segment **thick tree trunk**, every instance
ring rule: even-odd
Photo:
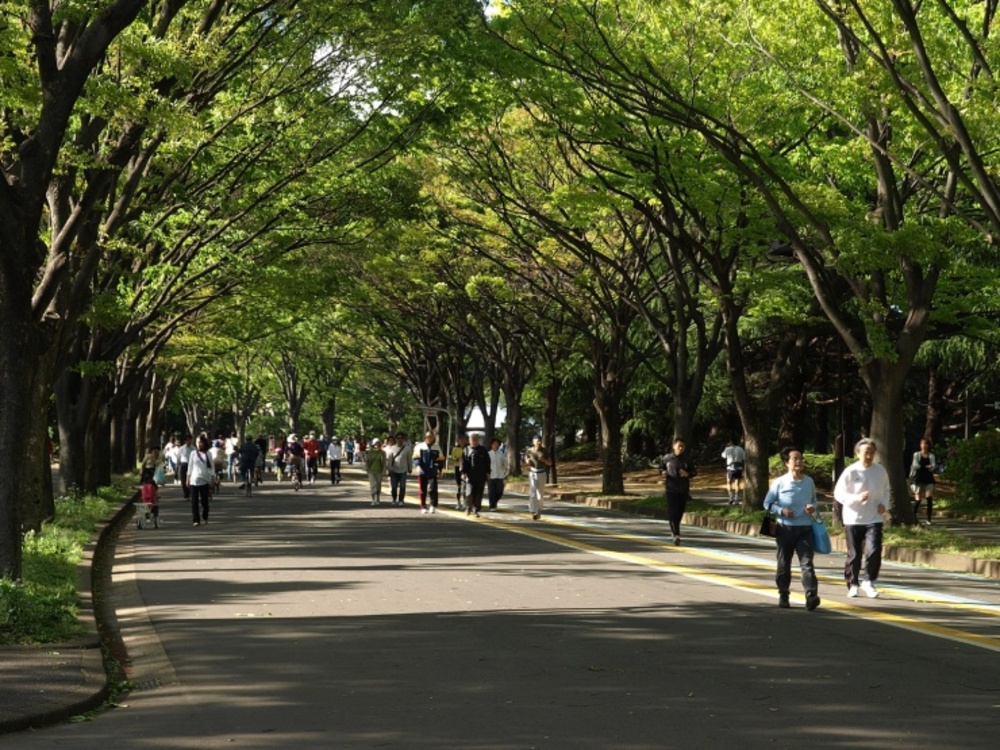
[[[880,359],[861,369],[862,376],[872,396],[873,406],[869,436],[875,441],[877,448],[877,459],[886,469],[889,475],[892,498],[891,518],[894,523],[913,525],[916,521],[907,485],[904,452],[905,436],[902,428],[904,416],[903,402],[905,378],[909,369],[909,364],[894,363]]]
[[[55,514],[51,460],[48,429],[48,405],[51,394],[52,375],[56,360],[49,351],[39,356],[28,380],[31,391],[29,403],[38,405],[34,418],[30,418],[23,423],[22,434],[26,455],[23,464],[11,464],[18,475],[19,512],[21,528],[40,531],[43,523],[53,518]]]
[[[337,399],[336,393],[332,392],[325,402],[322,410],[321,417],[325,434],[329,437],[336,435]]]
[[[12,280],[5,267],[0,273],[0,313],[4,322],[0,327],[0,381],[3,385],[3,396],[0,400],[0,451],[9,470],[0,471],[0,576],[19,580],[22,570],[22,534],[20,504],[20,477],[17,467],[30,464],[32,456],[23,438],[24,425],[44,412],[44,402],[33,403],[32,383],[24,374],[31,372],[35,365],[35,351],[31,345],[36,335],[31,319],[30,299],[21,299],[20,289],[12,289]]]

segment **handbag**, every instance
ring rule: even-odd
[[[820,554],[830,554],[832,550],[831,540],[827,529],[821,518],[817,515],[813,520],[812,526],[814,551]]]
[[[156,485],[164,485],[166,481],[166,474],[164,468],[161,466],[159,466],[155,469],[153,478]]]
[[[758,536],[765,537],[775,537],[776,533],[775,529],[776,519],[768,512],[766,512],[762,520],[761,525],[758,531]]]

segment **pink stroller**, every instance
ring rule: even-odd
[[[142,529],[150,527],[158,528],[158,489],[156,485],[152,483],[144,483],[141,488],[141,506],[137,508],[136,525],[136,529]]]

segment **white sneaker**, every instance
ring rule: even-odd
[[[430,506],[429,513],[431,514],[435,514],[436,512],[436,507],[434,506]]]
[[[859,590],[857,585],[851,585],[848,590],[847,596],[850,598],[854,598],[858,596]]]
[[[861,581],[861,588],[868,598],[877,598],[879,595],[879,591],[875,587],[872,582],[868,580]]]
[[[420,509],[422,514],[426,514],[428,513],[428,509],[425,507]]]

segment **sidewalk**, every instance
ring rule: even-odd
[[[108,678],[101,647],[102,640],[110,653],[109,666],[125,662],[126,656],[121,649],[113,603],[104,599],[99,592],[92,597],[94,571],[110,579],[110,569],[94,562],[114,552],[118,531],[131,519],[131,506],[127,504],[108,521],[104,533],[90,545],[80,566],[81,616],[88,628],[86,637],[74,644],[0,648],[0,747],[12,746],[17,740],[2,735],[69,720],[98,708],[110,698],[110,685],[122,678]],[[901,562],[917,563],[944,570],[972,572],[1000,580],[1000,561],[973,561],[965,556],[938,554],[886,547],[885,558]],[[546,491],[554,499],[619,510],[621,502],[599,497],[600,473],[574,473],[568,465],[557,486]],[[938,525],[986,544],[1000,544],[1000,527],[996,524],[942,519]],[[648,477],[630,478],[625,488],[629,494],[656,495],[662,493],[662,486],[654,471]],[[712,525],[736,533],[751,535],[757,532],[750,524],[724,523],[719,519],[689,515],[684,522],[694,525]],[[699,499],[722,505],[726,503],[725,491],[706,478],[696,485],[693,494]],[[509,492],[521,492],[526,483],[509,482]],[[841,540],[834,536],[835,549]]]

